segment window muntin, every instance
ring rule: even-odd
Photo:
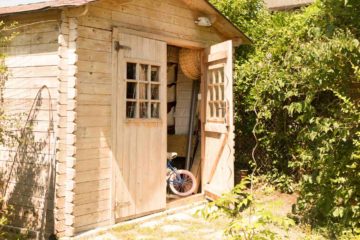
[[[224,65],[218,65],[213,67],[209,69],[207,89],[207,93],[208,99],[207,98],[208,110],[208,119],[210,122],[221,123],[226,123],[226,110],[225,87],[225,80],[226,82],[224,71]]]
[[[160,66],[142,63],[126,62],[126,80],[126,118],[131,119],[160,119]]]

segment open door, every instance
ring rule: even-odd
[[[202,101],[203,114],[202,127],[203,135],[202,142],[203,150],[202,154],[203,162],[203,184],[206,196],[211,199],[215,199],[223,193],[230,191],[234,185],[234,137],[233,114],[233,52],[232,41],[228,41],[212,46],[206,50],[203,58]]]
[[[117,75],[114,102],[114,109],[117,113],[113,123],[116,127],[114,150],[115,159],[113,168],[114,174],[114,198],[115,218],[119,221],[144,215],[164,209],[166,205],[166,107],[166,68],[167,46],[165,42],[122,33],[114,33],[114,46],[117,51],[114,61],[118,64],[113,68]]]

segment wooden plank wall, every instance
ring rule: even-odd
[[[142,0],[126,1],[104,0],[91,4],[86,15],[78,19],[78,30],[77,49],[78,57],[77,112],[76,157],[75,197],[74,201],[75,231],[80,232],[112,223],[111,214],[111,174],[110,170],[111,154],[111,100],[112,86],[111,80],[112,28],[116,26],[126,29],[126,33],[140,34],[145,37],[158,37],[162,40],[169,38],[179,39],[178,43],[191,42],[201,44],[209,44],[216,41],[220,41],[220,37],[213,28],[199,28],[193,23],[197,14],[188,9],[182,2],[175,0]]]
[[[191,42],[198,46],[202,45],[208,45],[212,43],[220,42],[224,40],[213,27],[206,28],[197,26],[194,22],[198,17],[204,15],[198,12],[193,11],[186,6],[182,1],[173,0],[103,0],[98,2],[92,3],[88,14],[80,19],[80,24],[102,29],[111,30],[113,26],[122,27],[127,29],[129,34],[135,30],[151,38],[159,38],[161,35],[161,40],[169,39],[169,44],[176,45]],[[171,38],[176,39],[176,41],[170,40]]]
[[[75,180],[74,219],[74,226],[77,233],[91,229],[100,226],[111,224],[111,173],[110,169],[111,157],[111,105],[112,83],[112,62],[111,64],[112,31],[104,23],[105,19],[97,19],[91,10],[88,17],[79,18],[77,47],[78,59],[77,68],[78,66],[77,103],[76,162],[75,168],[76,174]],[[93,18],[93,20],[83,20]]]
[[[58,121],[57,111],[58,91],[59,83],[58,79],[59,71],[58,66],[59,62],[58,51],[59,12],[50,11],[46,13],[21,14],[15,17],[9,17],[1,19],[7,22],[17,21],[17,35],[10,45],[1,49],[1,51],[7,53],[6,64],[9,70],[9,77],[5,84],[3,107],[7,116],[11,119],[16,119],[17,125],[7,129],[21,138],[21,143],[16,143],[13,147],[5,146],[0,146],[0,171],[2,179],[1,195],[4,195],[15,208],[12,225],[18,227],[24,227],[34,231],[40,231],[43,217],[45,213],[44,209],[46,206],[46,223],[45,227],[50,234],[54,231],[54,186],[48,187],[50,161],[55,160],[56,147],[55,142],[55,133],[51,133],[52,125],[56,126]],[[42,101],[32,106],[39,91],[44,85],[48,87],[49,93],[45,88],[41,93]],[[46,205],[46,194],[47,190],[50,196]],[[25,126],[29,127],[32,122],[32,128],[25,131]],[[10,122],[2,120],[2,126]]]

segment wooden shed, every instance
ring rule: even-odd
[[[198,193],[189,198],[214,198],[231,189],[234,185],[233,86],[233,48],[241,44],[247,44],[251,41],[206,0],[29,0],[9,3],[0,7],[0,20],[10,23],[14,21],[18,23],[13,31],[18,33],[10,45],[0,49],[7,54],[6,63],[9,70],[2,101],[8,119],[18,119],[17,126],[12,128],[19,140],[11,146],[0,146],[0,165],[2,181],[2,196],[18,210],[12,220],[12,227],[27,228],[39,236],[53,233],[60,237],[71,237],[88,230],[161,211],[184,201],[168,194],[166,186],[166,152],[178,152],[179,156],[175,164],[181,168],[188,167],[199,180]]]

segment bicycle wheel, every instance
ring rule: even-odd
[[[176,173],[172,174],[170,178],[169,185],[170,188],[173,193],[177,195],[185,197],[190,195],[195,192],[196,184],[196,180],[193,174],[190,172],[186,170],[177,170]]]

